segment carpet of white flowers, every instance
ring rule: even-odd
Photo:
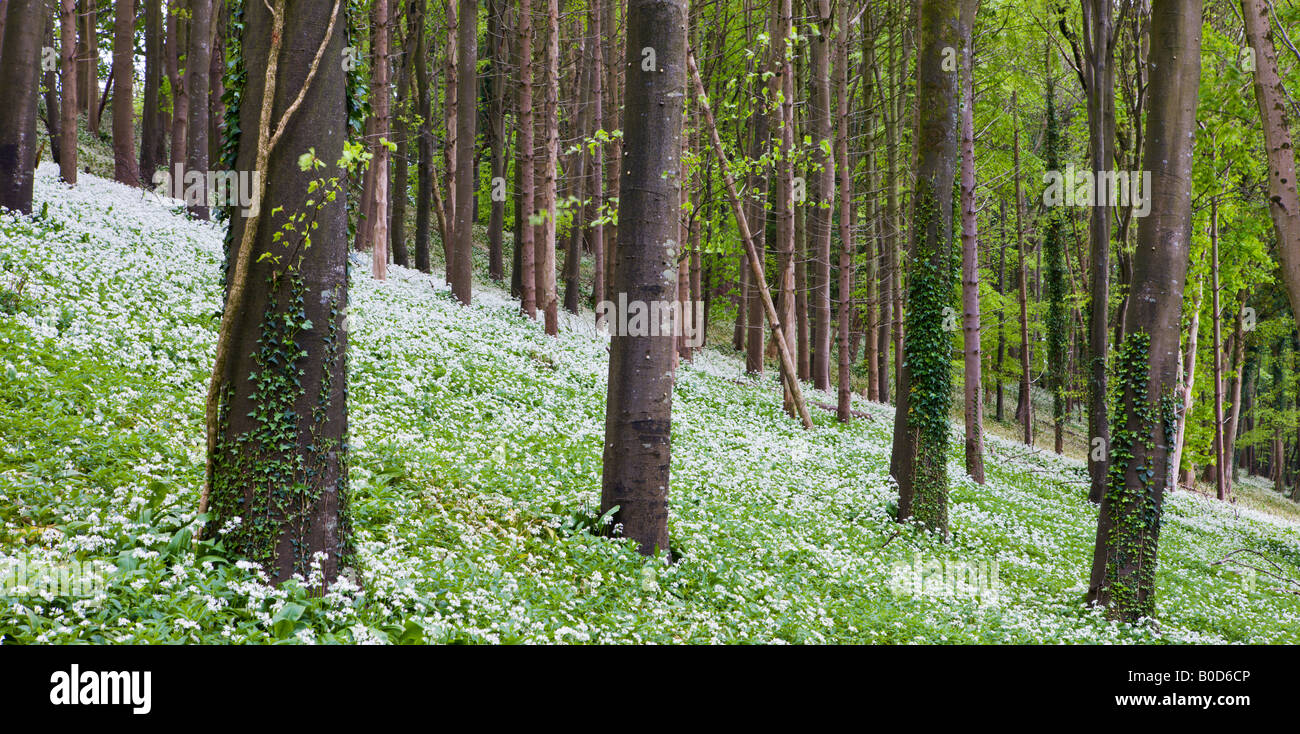
[[[1179,493],[1167,498],[1158,576],[1158,621],[1131,627],[1108,622],[1082,602],[1095,534],[1096,509],[1087,502],[1082,464],[990,437],[988,485],[979,487],[963,477],[958,430],[950,458],[953,537],[949,543],[890,519],[895,490],[888,474],[892,408],[860,402],[870,417],[844,427],[819,408],[810,432],[783,415],[775,379],[748,380],[736,358],[708,351],[680,369],[675,399],[670,527],[675,562],[648,561],[597,531],[608,339],[577,317],[567,317],[559,338],[548,338],[497,290],[479,284],[473,307],[458,306],[440,279],[397,267],[385,284],[354,266],[348,317],[351,477],[358,551],[355,564],[323,598],[305,592],[310,580],[272,588],[251,564],[227,555],[219,541],[191,542],[202,469],[202,409],[219,308],[220,225],[189,221],[150,196],[88,175],[70,191],[47,163],[38,171],[35,217],[0,216],[0,569],[12,579],[0,589],[0,638],[5,642],[791,642],[983,643],[988,642],[1300,642],[1300,597],[1217,560],[1239,547],[1259,552],[1292,578],[1300,577],[1300,526],[1267,514]],[[11,583],[17,564],[71,564],[91,570],[96,592],[77,595]],[[960,570],[981,569],[980,584],[958,582]]]

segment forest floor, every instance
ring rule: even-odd
[[[271,588],[252,564],[227,557],[219,541],[191,542],[203,464],[202,411],[217,325],[222,227],[190,220],[147,194],[87,175],[70,191],[47,163],[37,173],[35,218],[0,217],[0,564],[73,564],[101,584],[95,594],[79,596],[0,585],[0,640],[7,642],[832,642],[911,643],[1053,642],[1300,643],[1300,598],[1279,580],[1218,561],[1239,548],[1260,554],[1254,565],[1300,580],[1300,523],[1258,479],[1244,481],[1241,493],[1258,499],[1230,505],[1184,491],[1167,497],[1157,576],[1157,623],[1117,625],[1083,604],[1097,523],[1082,462],[988,434],[988,484],[979,487],[963,476],[960,427],[955,425],[949,458],[952,537],[947,541],[891,518],[896,491],[888,474],[893,408],[855,400],[870,417],[841,426],[830,412],[814,409],[815,428],[807,432],[783,414],[775,375],[751,380],[736,357],[711,348],[680,368],[675,396],[670,531],[676,563],[643,559],[627,543],[597,536],[608,341],[585,317],[564,316],[558,338],[546,337],[498,288],[477,282],[473,307],[453,301],[441,277],[393,267],[388,282],[374,282],[360,257],[352,269],[349,366],[350,476],[357,554],[345,577],[320,599],[295,582]]]

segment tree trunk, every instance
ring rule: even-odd
[[[961,150],[961,181],[963,343],[964,371],[965,465],[967,473],[977,484],[985,484],[983,428],[984,406],[982,397],[980,300],[979,295],[979,264],[974,147],[974,121],[973,49],[969,40],[969,31],[963,31],[967,43],[963,51],[962,71]],[[961,18],[964,28],[971,28],[978,3],[964,3],[961,10],[972,14],[971,18]]]
[[[170,167],[173,188],[172,197],[179,198],[184,187],[183,175],[186,165],[188,134],[188,120],[189,98],[186,75],[179,62],[188,46],[189,19],[186,0],[178,0],[169,4],[168,34],[165,52],[167,57],[169,81],[173,97],[173,109],[171,121],[171,144]]]
[[[60,169],[62,181],[75,186],[77,179],[77,131],[79,122],[77,92],[76,31],[76,0],[60,0],[60,43],[62,83],[62,94],[60,104]],[[52,110],[47,110],[47,114],[52,114]]]
[[[535,243],[535,230],[532,220],[536,213],[535,191],[534,135],[535,123],[532,96],[536,76],[532,61],[532,0],[521,0],[518,36],[519,40],[518,67],[519,71],[518,90],[519,121],[518,125],[516,170],[520,181],[520,205],[516,214],[521,220],[516,246],[520,253],[521,309],[531,318],[536,318],[537,307]]]
[[[1018,298],[1020,310],[1020,352],[1021,372],[1017,416],[1023,422],[1023,440],[1026,445],[1033,446],[1034,441],[1033,426],[1033,410],[1031,374],[1031,357],[1028,322],[1028,253],[1024,237],[1023,221],[1025,205],[1021,177],[1018,109],[1016,93],[1013,89],[1011,104],[1016,117],[1013,135],[1014,174],[1016,193],[1016,228],[1019,268]]]
[[[813,315],[812,346],[812,379],[817,390],[830,390],[831,312],[831,250],[833,205],[835,197],[835,162],[830,154],[834,139],[829,62],[830,43],[834,25],[830,0],[809,0],[818,32],[810,38],[811,52],[812,102],[813,161],[816,179],[818,200],[808,215],[808,230],[812,254],[811,281],[811,310]]]
[[[46,16],[39,0],[10,0],[3,44],[4,55],[0,62],[0,206],[27,214],[32,212],[33,182],[37,151],[37,130],[36,126],[42,37],[42,21]]]
[[[331,583],[351,553],[346,474],[347,454],[346,357],[349,337],[343,326],[347,303],[347,225],[344,195],[328,198],[309,191],[309,182],[347,174],[335,169],[346,139],[345,76],[340,60],[345,40],[342,1],[287,4],[281,0],[274,2],[276,20],[263,3],[247,3],[242,45],[250,72],[244,94],[240,112],[239,170],[261,171],[260,193],[266,197],[256,215],[232,219],[232,258],[236,265],[225,309],[212,388],[220,400],[218,413],[209,416],[210,489],[199,512],[210,512],[209,537],[236,515],[246,520],[222,537],[227,549],[260,563],[275,583],[296,573],[307,576],[318,562],[325,586]],[[320,227],[311,231],[311,247],[303,247],[304,231],[291,232],[282,240],[276,237],[293,215],[306,215]],[[302,171],[297,161],[312,148],[325,169]],[[281,262],[260,257],[265,253],[284,255]]]
[[[854,242],[852,234],[852,188],[848,149],[849,127],[848,48],[849,35],[848,14],[848,3],[842,0],[837,5],[836,21],[839,27],[835,51],[835,88],[838,101],[836,112],[837,129],[836,144],[836,171],[838,175],[839,233],[840,244],[838,293],[839,297],[837,346],[838,350],[837,393],[837,419],[844,423],[851,420],[851,367],[853,354],[849,344],[853,307],[853,268]],[[830,33],[829,18],[825,29]],[[874,366],[874,359],[869,360]]]
[[[77,96],[87,116],[87,129],[93,135],[99,135],[101,111],[98,75],[99,49],[98,42],[97,10],[98,2],[84,1],[81,19],[82,42],[81,51],[82,66],[78,78],[82,85],[82,92]],[[17,8],[18,4],[13,4],[11,11]]]
[[[1202,284],[1198,282],[1195,296],[1192,301],[1192,305],[1187,333],[1187,344],[1183,357],[1182,371],[1180,388],[1182,401],[1181,410],[1177,418],[1174,447],[1170,464],[1175,472],[1179,472],[1185,442],[1187,422],[1192,414],[1198,344],[1199,319],[1202,302]]]
[[[474,202],[476,198],[474,158],[477,120],[477,79],[476,75],[477,53],[478,0],[459,0],[457,53],[458,95],[457,123],[455,222],[453,261],[449,266],[453,295],[465,305],[472,301],[472,286]]]
[[[676,249],[681,162],[679,156],[687,57],[686,36],[687,12],[685,0],[628,0],[627,57],[634,65],[630,70],[624,133],[628,155],[624,158],[619,217],[625,225],[612,290],[632,301],[670,303],[676,300]],[[647,555],[670,551],[667,524],[671,455],[671,423],[674,340],[671,335],[633,336],[616,331],[611,340],[601,513],[614,512],[613,523]],[[655,66],[645,70],[639,61],[645,48],[654,49]]]
[[[186,73],[185,89],[188,95],[188,139],[186,145],[185,178],[195,175],[206,175],[209,168],[209,108],[208,101],[211,34],[212,6],[210,0],[192,0],[190,4],[189,46],[185,61]],[[205,198],[201,201],[187,201],[187,209],[195,218],[209,219],[209,202]]]
[[[163,13],[161,0],[144,0],[145,26],[145,61],[141,127],[141,145],[139,155],[139,173],[141,182],[148,186],[153,180],[154,174],[160,165],[166,165],[165,154],[164,126],[166,119],[162,111],[161,90],[163,67]]]
[[[1300,313],[1300,195],[1297,187],[1295,153],[1287,112],[1288,93],[1280,76],[1267,3],[1262,0],[1242,0],[1246,39],[1255,54],[1254,90],[1260,113],[1268,159],[1270,213],[1278,239],[1278,249],[1282,279],[1288,294],[1293,313]]]
[[[953,195],[959,149],[959,119],[961,100],[955,69],[944,69],[946,55],[969,44],[977,0],[921,0],[918,25],[917,110],[915,139],[928,141],[916,149],[916,179],[911,218],[913,223],[903,367],[900,372],[891,471],[899,486],[898,521],[913,519],[946,537],[948,533],[948,481],[946,461],[950,426],[952,336],[944,326],[952,292]]]
[[[1163,71],[1152,76],[1145,169],[1152,172],[1151,213],[1140,221],[1130,303],[1116,367],[1120,421],[1112,432],[1110,481],[1102,500],[1088,600],[1106,608],[1108,617],[1132,623],[1155,614],[1154,591],[1162,503],[1171,479],[1168,463],[1172,441],[1173,399],[1176,388],[1180,320],[1191,235],[1191,185],[1196,108],[1201,66],[1201,0],[1153,0],[1151,30],[1152,67]]]
[[[432,198],[434,187],[434,142],[432,128],[431,82],[429,72],[428,32],[426,27],[428,12],[428,0],[420,0],[412,7],[420,13],[418,21],[413,19],[411,28],[418,34],[414,59],[417,105],[420,122],[418,129],[418,159],[416,207],[415,262],[417,270],[428,274],[431,270],[430,236],[431,228]]]
[[[543,186],[540,205],[542,219],[541,228],[541,242],[535,243],[536,253],[535,258],[538,308],[544,316],[546,334],[554,336],[558,333],[558,308],[556,284],[556,233],[559,118],[559,19],[558,0],[547,0],[547,40],[544,53],[545,98],[543,115],[545,142],[545,158],[542,169]]]
[[[1089,224],[1090,254],[1090,308],[1088,322],[1089,371],[1088,376],[1089,471],[1090,479],[1089,500],[1100,503],[1106,485],[1107,453],[1104,449],[1099,458],[1091,449],[1099,439],[1103,448],[1109,444],[1109,426],[1107,414],[1107,373],[1109,298],[1110,203],[1108,197],[1091,208]],[[1085,70],[1089,133],[1089,146],[1095,180],[1100,181],[1100,174],[1112,172],[1114,160],[1115,95],[1113,3],[1109,0],[1086,0],[1083,4],[1084,16]]]
[[[488,136],[490,148],[490,211],[488,229],[489,251],[489,277],[495,281],[501,281],[504,275],[503,252],[503,237],[505,206],[505,195],[498,196],[497,183],[501,182],[503,195],[506,172],[505,145],[506,132],[505,119],[505,103],[507,76],[508,43],[504,18],[507,0],[488,0],[488,32],[491,66],[489,79],[490,85],[490,97],[488,115]]]
[[[133,95],[135,0],[116,0],[114,21],[113,68],[115,91],[113,95],[112,116],[115,179],[130,186],[140,186],[140,173],[136,158],[134,136],[134,99]]]

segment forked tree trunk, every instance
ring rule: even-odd
[[[624,160],[619,215],[624,234],[612,289],[632,302],[669,304],[676,300],[677,217],[681,171],[680,148],[687,66],[687,0],[628,0],[627,59],[642,59],[642,49],[653,48],[655,65],[646,71],[638,61],[629,69],[624,134],[628,153]],[[669,551],[667,523],[670,481],[674,338],[671,334],[655,336],[623,334],[616,330],[611,340],[601,513],[614,511],[613,520],[623,536],[634,540],[642,554],[651,555]]]

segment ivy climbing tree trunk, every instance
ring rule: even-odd
[[[677,300],[678,213],[682,162],[680,157],[687,60],[687,0],[628,0],[626,57],[633,65],[628,71],[625,116],[625,142],[619,215],[624,235],[619,247],[611,293],[630,302],[670,304]],[[601,513],[613,512],[613,520],[646,556],[669,551],[667,523],[670,479],[674,336],[670,334],[632,336],[617,330],[611,339]]]
[[[46,16],[39,0],[10,0],[4,31],[3,57],[0,61],[0,207],[26,213],[32,212],[33,181],[37,152],[37,130],[36,126],[41,52],[42,23]]]
[[[946,537],[948,529],[948,480],[946,462],[950,426],[952,338],[945,309],[951,309],[953,246],[953,198],[959,143],[958,123],[961,103],[958,85],[958,61],[953,52],[969,44],[970,26],[961,19],[974,17],[976,0],[921,0],[919,12],[916,138],[927,143],[916,147],[916,181],[913,199],[911,269],[909,273],[903,367],[900,372],[891,471],[899,486],[898,521],[913,519]]]
[[[1088,403],[1090,502],[1099,503],[1104,492],[1107,469],[1105,446],[1109,444],[1109,425],[1107,413],[1107,375],[1111,214],[1108,198],[1097,202],[1108,204],[1091,207],[1089,224],[1090,254],[1090,299],[1088,323]],[[1112,172],[1114,161],[1115,114],[1115,93],[1113,4],[1111,0],[1085,0],[1083,4],[1085,59],[1084,74],[1089,126],[1089,144],[1095,180],[1101,180],[1098,174]],[[1098,439],[1103,450],[1095,452]]]
[[[1191,184],[1196,110],[1201,66],[1201,0],[1153,0],[1150,36],[1151,67],[1162,71],[1152,75],[1144,168],[1152,172],[1150,215],[1140,220],[1130,301],[1114,371],[1117,393],[1111,442],[1107,492],[1102,498],[1088,600],[1106,608],[1109,618],[1132,622],[1155,614],[1155,576],[1163,497],[1172,480],[1168,466],[1173,440],[1181,313],[1191,237]]]
[[[339,62],[344,45],[342,1],[330,3],[280,0],[271,4],[247,3],[241,44],[248,68],[266,71],[249,75],[241,103],[238,169],[261,172],[256,205],[247,217],[233,215],[230,284],[221,323],[208,405],[209,467],[200,512],[211,513],[205,532],[209,536],[226,527],[225,547],[260,563],[276,583],[297,573],[310,578],[313,566],[319,563],[322,584],[331,583],[350,550],[350,524],[347,506],[346,391],[347,226],[343,191],[347,172],[340,170],[347,131],[344,70]],[[313,149],[316,155],[304,169],[299,158]]]
[[[1066,297],[1064,239],[1064,220],[1066,215],[1060,205],[1047,206],[1045,230],[1042,249],[1047,261],[1047,286],[1048,308],[1047,322],[1049,381],[1053,403],[1054,450],[1058,454],[1063,453],[1063,433],[1066,416],[1067,358],[1068,324],[1065,301]],[[1062,143],[1055,105],[1054,83],[1049,79],[1046,95],[1046,126],[1045,139],[1047,171],[1061,175]]]

